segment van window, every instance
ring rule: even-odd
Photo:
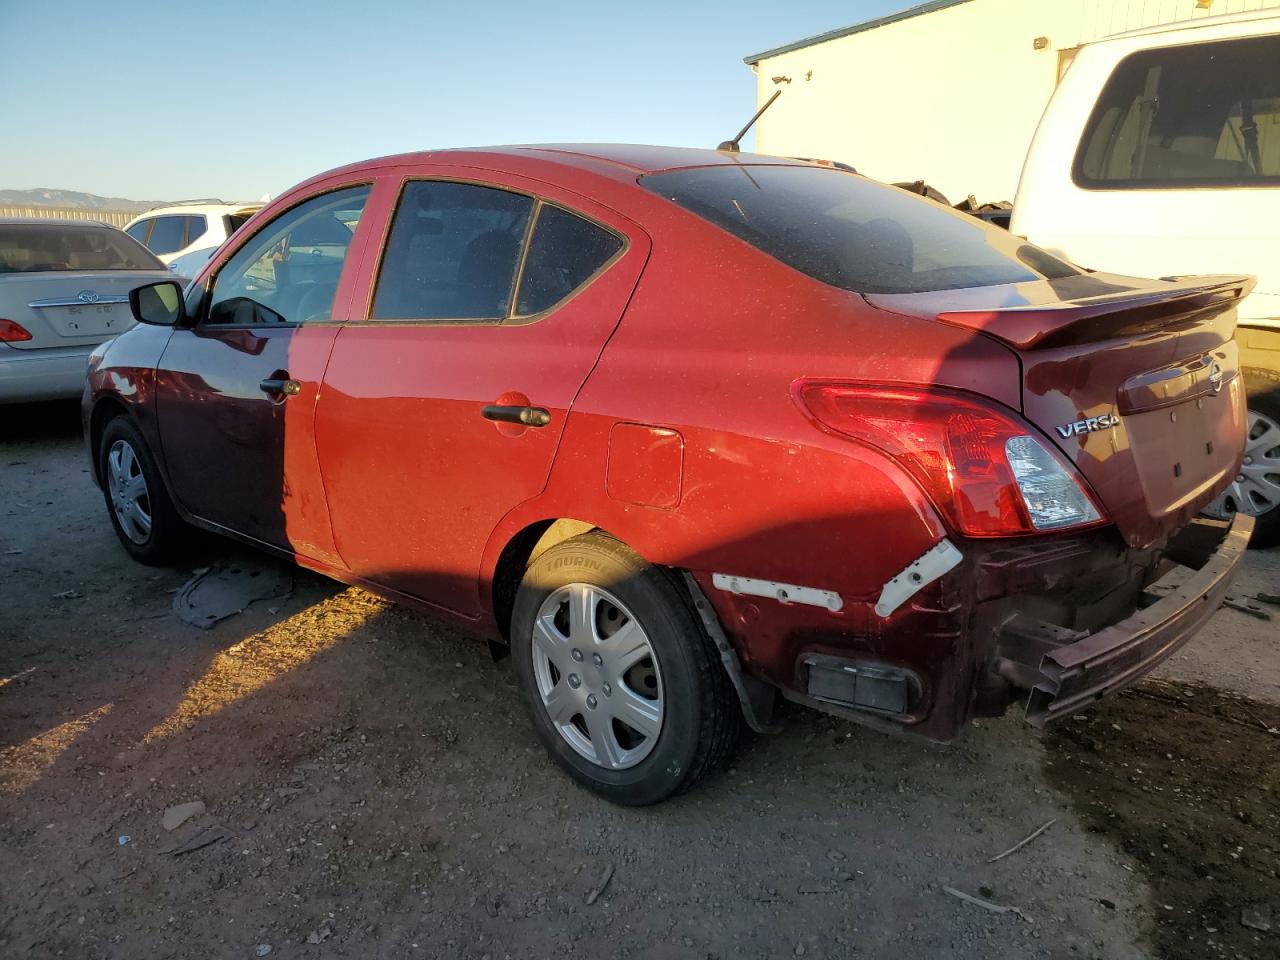
[[[509,316],[516,274],[534,201],[529,196],[475,184],[442,181],[414,181],[406,185],[395,213],[382,261],[371,315],[371,319],[500,320]]]
[[[1280,36],[1266,36],[1162,48],[1138,52],[1123,60],[1109,78],[1082,136],[1072,175],[1079,186],[1098,189],[1117,189],[1256,185],[1267,182],[1280,182],[1280,68]]]
[[[996,228],[906,191],[839,170],[814,166],[737,164],[676,170],[641,177],[640,184],[814,279],[857,293],[878,294],[908,293],[1025,282],[1074,275],[1080,271]]]

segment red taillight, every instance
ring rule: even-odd
[[[11,342],[28,341],[32,339],[31,334],[25,329],[14,321],[4,319],[0,319],[0,342]]]
[[[792,387],[796,400],[824,429],[862,441],[888,454],[913,476],[960,534],[977,538],[1021,535],[1095,523],[1101,520],[1073,467],[1051,450],[1045,449],[1050,468],[1069,476],[1081,503],[1078,521],[1068,514],[1060,521],[1035,498],[1034,481],[1016,475],[1008,454],[1010,441],[1030,440],[1043,449],[1031,427],[980,397],[958,391],[801,380]],[[1036,511],[1034,518],[1028,507],[1029,495]]]

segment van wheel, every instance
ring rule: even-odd
[[[145,440],[135,425],[122,415],[109,422],[103,431],[98,450],[99,474],[109,515],[117,537],[133,559],[148,565],[161,565],[171,562],[180,554],[190,529],[176,513]]]
[[[1250,543],[1250,548],[1266,548],[1280,543],[1280,373],[1270,370],[1248,369],[1243,372],[1247,398],[1247,436],[1242,467],[1234,482],[1206,509],[1205,513],[1220,519],[1228,519],[1238,511],[1256,516],[1256,524]]]
[[[556,545],[536,558],[526,571],[515,601],[511,633],[512,660],[538,735],[545,748],[576,781],[614,802],[629,805],[652,804],[686,790],[730,759],[741,731],[741,711],[715,649],[696,622],[686,599],[664,570],[649,564],[622,543],[595,530]]]

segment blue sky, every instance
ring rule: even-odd
[[[136,2],[129,0],[0,0],[0,189],[61,188],[146,200],[212,196],[252,199],[337,165],[378,155],[434,147],[553,141],[620,141],[712,146],[734,134],[754,110],[754,80],[742,56],[916,4],[916,0],[650,2],[645,4],[460,2],[243,0]]]

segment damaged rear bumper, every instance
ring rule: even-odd
[[[1041,654],[1035,667],[1029,657],[1008,665],[1022,683],[1031,687],[1026,707],[1026,719],[1037,728],[1063,715],[1070,714],[1139,680],[1184,645],[1219,608],[1248,544],[1254,523],[1253,518],[1239,513],[1229,524],[1197,520],[1197,546],[1175,554],[1179,563],[1145,590],[1146,599],[1155,601],[1121,621],[1090,634],[1042,628],[1033,641],[1037,627],[1010,623],[1008,628],[1021,634],[1023,650]]]

